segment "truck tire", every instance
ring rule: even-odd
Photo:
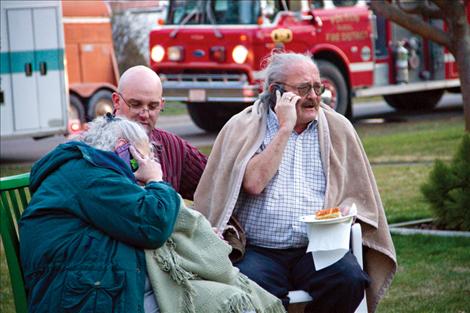
[[[69,120],[74,119],[79,119],[81,123],[85,123],[85,110],[82,102],[78,96],[71,94],[69,95],[69,99],[68,116]]]
[[[98,116],[104,115],[108,112],[113,112],[112,92],[108,90],[100,90],[94,94],[89,100],[88,105],[88,116],[89,120],[91,120]]]
[[[342,74],[340,70],[332,63],[324,60],[317,60],[316,63],[319,69],[321,77],[322,83],[326,85],[324,86],[331,91],[332,96],[332,100],[330,106],[337,112],[341,114],[346,116],[350,112],[349,105],[349,94],[347,85],[345,79]]]
[[[241,111],[246,105],[240,104],[235,104],[226,103],[228,104],[212,103],[186,103],[189,114],[194,123],[200,128],[208,132],[214,132],[219,131],[232,116],[237,113]]]
[[[388,95],[382,96],[387,103],[389,105],[395,109],[401,111],[425,111],[432,110],[438,103],[443,96],[444,90],[435,90],[423,91],[401,94],[392,95]]]

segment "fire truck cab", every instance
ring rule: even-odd
[[[262,87],[263,72],[261,67],[263,59],[277,49],[302,53],[310,53],[320,70],[323,82],[327,87],[330,105],[338,112],[347,116],[351,115],[352,96],[383,96],[389,105],[400,110],[416,110],[433,108],[447,89],[458,89],[460,85],[453,56],[443,47],[422,38],[372,12],[365,0],[255,0],[251,1],[221,0],[194,1],[172,0],[169,5],[166,24],[150,32],[150,65],[162,78],[166,101],[179,101],[187,103],[189,113],[196,125],[208,131],[218,130],[234,114],[257,99]],[[445,27],[431,20],[428,22]]]

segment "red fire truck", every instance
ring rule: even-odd
[[[193,120],[201,128],[210,131],[217,130],[235,113],[255,100],[261,90],[262,75],[261,66],[263,59],[275,49],[299,52],[310,52],[319,68],[331,100],[330,105],[343,115],[351,116],[352,97],[382,95],[388,104],[399,110],[416,110],[433,108],[441,98],[445,90],[458,91],[460,85],[454,58],[445,48],[416,35],[372,12],[364,0],[202,0],[196,1],[172,0],[169,5],[166,24],[150,33],[150,66],[161,76],[167,101],[184,101]],[[440,27],[445,26],[435,21],[428,21]]]

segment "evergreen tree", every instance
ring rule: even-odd
[[[429,203],[438,224],[448,229],[465,230],[470,231],[470,135],[465,134],[456,154],[451,164],[447,165],[440,160],[436,161],[433,169],[430,174],[428,182],[423,185],[421,189],[425,197]]]

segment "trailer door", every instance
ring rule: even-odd
[[[11,82],[12,102],[13,102],[14,130],[18,131],[39,128],[39,111],[37,97],[37,85],[33,67],[35,63],[34,54],[34,41],[32,9],[7,9],[8,36],[10,47]]]
[[[66,129],[66,103],[63,53],[60,22],[58,18],[61,14],[59,5],[51,4],[50,6],[44,5],[37,7],[15,7],[6,9],[11,85],[11,102],[13,106],[13,124],[12,135],[16,135],[37,132],[38,137],[42,132],[52,132],[56,129]]]
[[[60,47],[59,34],[59,27],[63,27],[57,22],[57,7],[53,8],[39,8],[33,10],[34,32],[36,53],[35,53],[38,95],[39,109],[39,122],[41,128],[56,127],[64,125],[65,121],[63,107],[62,103],[64,103],[63,92],[49,92],[52,90],[60,90],[63,83],[63,72],[64,68],[63,61],[63,51]]]

